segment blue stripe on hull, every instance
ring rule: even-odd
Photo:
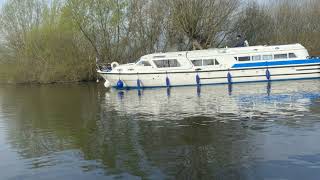
[[[298,80],[305,80],[320,79],[320,77],[309,77],[307,78],[296,78],[286,79],[268,80],[261,80],[251,81],[233,82],[232,84],[252,83],[267,82],[285,81]],[[144,86],[146,87],[141,87],[142,89],[159,88],[165,88],[168,86]],[[210,85],[219,85],[230,84],[227,82],[223,83],[215,83],[205,84],[201,84],[201,86]],[[183,87],[198,86],[195,84],[193,85],[173,85],[169,87]],[[137,87],[125,87],[122,89],[137,89]],[[113,88],[117,89],[116,85],[115,87],[114,85]]]
[[[320,59],[306,59],[304,60],[292,60],[274,61],[276,60],[272,61],[256,62],[234,64],[232,67],[233,68],[246,68],[263,67],[281,66],[286,65],[296,65],[307,64],[320,63]]]

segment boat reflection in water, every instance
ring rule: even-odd
[[[115,90],[110,92],[106,92],[106,101],[111,104],[118,111],[125,113],[151,117],[155,120],[168,119],[181,119],[186,117],[201,116],[214,117],[218,115],[231,114],[243,117],[262,117],[266,114],[290,113],[290,111],[308,111],[309,105],[315,99],[320,98],[320,85],[318,80],[311,80],[309,81],[281,82],[225,85],[193,87],[186,87],[167,89],[154,89],[119,91]],[[117,92],[119,96],[112,95]]]

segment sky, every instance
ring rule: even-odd
[[[2,5],[5,1],[6,0],[0,0],[0,8]]]

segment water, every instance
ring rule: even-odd
[[[106,91],[102,86],[93,83],[38,86],[0,86],[0,179],[25,179],[29,180],[40,179],[144,179],[270,179],[274,180],[291,179],[320,179],[320,80],[301,81],[248,84],[237,84],[230,87],[226,85],[216,86],[191,87],[167,89],[150,89],[142,91],[133,90],[127,91]]]

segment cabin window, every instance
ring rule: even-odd
[[[151,66],[151,64],[147,61],[140,61],[138,64],[138,65],[143,66]]]
[[[195,66],[206,66],[219,65],[220,63],[215,59],[199,59],[195,60],[191,60],[192,64]]]
[[[236,61],[238,61],[238,57],[234,57]]]
[[[275,54],[274,57],[274,59],[287,59],[287,54]]]
[[[238,61],[250,61],[250,56],[245,56],[243,57],[238,57]]]
[[[180,63],[176,60],[178,59],[168,59],[166,60],[153,60],[153,61],[157,67],[157,68],[161,68],[176,67],[180,67]]]
[[[214,59],[204,59],[203,62],[203,66],[215,65],[214,64]]]
[[[289,53],[289,58],[297,58],[296,54],[294,53]]]
[[[261,59],[261,55],[255,55],[257,56],[252,56],[252,61],[260,61]]]
[[[191,60],[192,64],[195,66],[202,66],[202,60],[201,59],[199,60]]]
[[[272,55],[263,55],[263,60],[272,60]]]

